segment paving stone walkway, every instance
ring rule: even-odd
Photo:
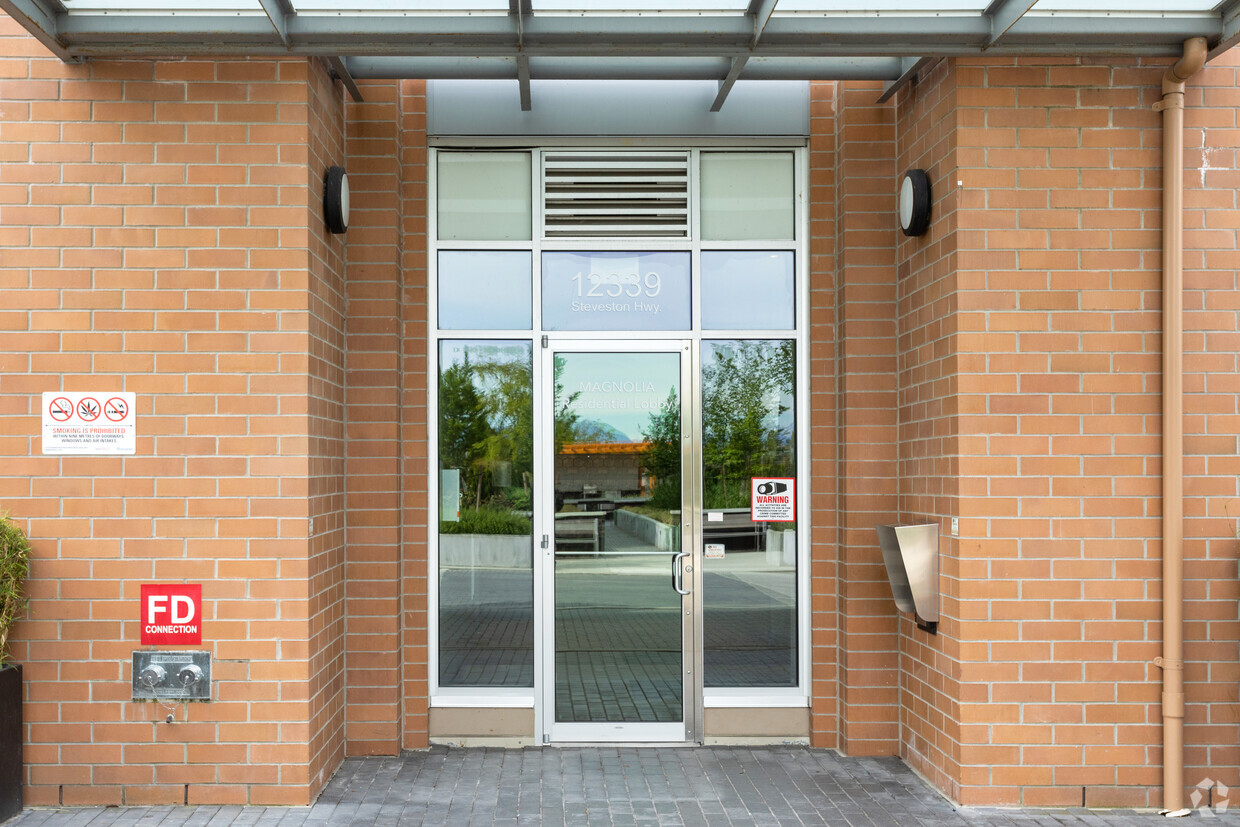
[[[1155,813],[1113,810],[1020,810],[953,807],[897,759],[847,758],[830,751],[799,747],[743,748],[734,747],[668,748],[607,747],[500,749],[436,749],[393,757],[348,759],[313,806],[296,808],[219,806],[28,809],[4,827],[128,827],[334,827],[338,825],[480,825],[592,827],[596,825],[665,825],[713,827],[736,825],[831,825],[841,827],[1030,827],[1045,825],[1155,825],[1167,822]],[[1204,825],[1240,825],[1240,804],[1234,811],[1212,812]]]

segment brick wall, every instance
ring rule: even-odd
[[[310,63],[307,159],[295,158],[306,174],[306,186],[293,192],[310,223],[307,241],[309,249],[309,361],[308,414],[310,422],[309,469],[310,530],[309,605],[310,636],[310,789],[317,791],[327,782],[344,757],[345,608],[345,352],[345,237],[324,232],[323,191],[325,170],[345,163],[343,85],[333,82],[318,62]]]
[[[810,587],[811,595],[811,744],[824,748],[839,748],[839,602],[836,585],[839,569],[836,545],[838,539],[837,492],[838,454],[837,446],[836,319],[836,131],[835,127],[837,83],[814,83],[810,85],[809,206],[810,339],[809,366],[810,379],[811,535]]]
[[[19,624],[12,653],[25,666],[27,801],[32,804],[182,802],[306,803],[340,755],[342,490],[340,241],[324,238],[319,208],[323,158],[341,156],[342,103],[317,66],[301,60],[96,62],[69,67],[50,57],[7,18],[0,18],[0,283],[7,300],[0,314],[0,505],[28,528],[34,547],[31,618]],[[129,658],[138,645],[138,587],[142,582],[202,582],[206,617],[203,646],[215,655],[215,701],[176,708],[177,723],[166,725],[162,706],[130,703]],[[49,390],[135,391],[139,440],[133,457],[44,457],[39,447],[40,393]]]
[[[922,74],[913,89],[896,97],[897,133],[901,137],[893,180],[898,182],[907,169],[925,169],[932,184],[932,222],[925,236],[910,239],[898,233],[898,259],[899,509],[901,522],[932,522],[939,525],[940,579],[940,619],[934,636],[918,628],[910,615],[900,618],[900,755],[953,798],[960,798],[960,644],[973,634],[972,618],[960,614],[960,579],[978,575],[962,557],[957,539],[951,536],[951,519],[958,516],[961,493],[958,379],[961,364],[978,357],[960,352],[957,271],[957,190],[955,186],[958,94],[954,61],[942,61]]]
[[[427,596],[428,592],[427,529],[430,514],[427,499],[428,440],[427,409],[427,340],[429,315],[427,281],[427,180],[426,105],[425,81],[403,81],[401,85],[402,173],[402,221],[404,244],[401,256],[402,317],[401,394],[403,417],[401,426],[403,543],[402,548],[402,591],[404,602],[401,624],[403,650],[404,748],[428,747],[429,740]]]
[[[347,392],[348,487],[347,520],[348,655],[346,688],[348,725],[347,748],[350,754],[395,754],[401,744],[401,571],[402,525],[401,516],[402,330],[401,256],[403,248],[403,185],[401,99],[399,84],[371,82],[362,86],[365,102],[348,105],[348,165],[353,207],[348,249]]]
[[[966,803],[1157,806],[1161,800],[1161,672],[1150,663],[1160,652],[1160,304],[1159,117],[1153,110],[1164,61],[1126,65],[1074,60],[961,60],[901,96],[900,108],[909,122],[955,130],[956,153],[934,151],[929,139],[902,147],[902,159],[928,158],[935,167],[937,221],[955,221],[955,249],[935,250],[937,226],[927,240],[901,248],[910,280],[900,317],[919,338],[900,348],[911,372],[902,375],[902,441],[909,450],[901,472],[902,511],[961,517],[961,538],[947,541],[944,563],[949,615],[942,650],[906,649],[906,687],[934,678],[922,691],[942,698],[922,708],[948,720],[918,722],[915,707],[904,711],[919,737],[952,739],[950,679],[959,669],[959,799]],[[1190,83],[1186,192],[1186,593],[1187,781],[1237,779],[1237,642],[1234,520],[1226,518],[1236,501],[1236,342],[1235,58],[1227,58]],[[959,499],[916,480],[926,467],[950,467],[956,454]],[[943,343],[916,319],[938,305],[948,341],[918,356],[914,348]],[[954,76],[957,109],[933,114],[945,70]],[[957,407],[935,414],[920,407],[922,400],[953,401]],[[958,449],[949,448],[954,415]],[[948,436],[947,451],[930,441]]]
[[[882,84],[854,83],[840,85],[836,120],[836,277],[838,418],[839,568],[837,584],[840,602],[840,746],[850,754],[894,754],[898,738],[898,696],[896,614],[874,526],[897,521],[897,434],[896,274],[894,248],[894,113],[892,105],[877,103]]]

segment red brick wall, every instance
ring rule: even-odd
[[[810,342],[809,363],[810,367],[811,539],[811,744],[824,748],[839,748],[839,602],[836,585],[839,569],[836,545],[838,540],[836,330],[836,129],[837,83],[814,83],[810,85],[811,129],[809,164]]]
[[[918,628],[910,615],[900,618],[900,755],[954,799],[960,796],[960,644],[970,635],[972,618],[961,616],[959,598],[961,578],[976,575],[951,533],[951,518],[958,517],[961,493],[958,379],[961,364],[978,356],[960,353],[958,328],[956,144],[957,140],[957,81],[954,61],[942,61],[923,74],[912,88],[896,96],[897,132],[900,138],[893,180],[897,185],[907,169],[925,169],[932,184],[932,222],[925,236],[910,239],[897,231],[898,280],[899,442],[899,517],[902,522],[931,522],[939,525],[940,579],[940,618],[935,635]]]
[[[402,583],[404,604],[401,628],[403,641],[404,748],[427,747],[429,718],[427,655],[427,528],[429,517],[426,474],[428,470],[427,379],[428,294],[427,287],[427,165],[425,81],[405,81],[401,83],[401,127],[404,134],[401,151],[404,246],[401,257],[402,317],[402,413],[401,436],[403,490],[402,497],[403,542],[402,549]]]
[[[1150,663],[1160,652],[1160,461],[1159,116],[1152,111],[1164,61],[1129,65],[1071,60],[961,60],[952,65],[957,109],[942,113],[957,142],[955,159],[924,141],[901,148],[911,164],[922,156],[936,166],[936,204],[945,207],[927,241],[902,245],[910,281],[902,321],[928,309],[946,322],[947,350],[914,353],[930,335],[900,348],[913,372],[902,376],[902,440],[909,452],[902,468],[902,512],[952,514],[952,493],[913,479],[927,467],[949,467],[957,454],[961,538],[946,541],[944,586],[950,594],[941,650],[922,649],[905,676],[906,688],[921,682],[917,670],[939,682],[924,709],[949,720],[915,727],[952,742],[950,677],[959,668],[959,799],[966,803],[1157,805],[1161,802],[1161,672]],[[1194,79],[1189,90],[1186,214],[1186,575],[1187,779],[1237,783],[1237,643],[1234,521],[1226,517],[1236,502],[1236,335],[1235,62],[1231,58]],[[912,123],[934,128],[938,69],[929,83],[902,93],[900,107]],[[936,450],[934,425],[950,439],[952,426],[918,407],[922,399],[953,401],[958,449]],[[955,251],[933,249],[943,220],[955,221]],[[953,624],[958,631],[958,667],[951,643]],[[956,354],[956,389],[950,390],[952,353]],[[925,384],[947,378],[946,394]],[[934,134],[902,127],[904,136]]]
[[[350,754],[395,754],[401,745],[401,571],[402,527],[401,514],[402,330],[401,254],[403,249],[403,184],[401,98],[399,84],[374,82],[362,85],[365,102],[348,106],[348,165],[353,207],[348,249],[347,430],[348,452],[347,550],[348,630],[347,686],[348,750]]]
[[[840,672],[840,747],[849,754],[894,754],[898,740],[898,700],[896,614],[874,526],[897,521],[897,430],[896,275],[893,232],[894,112],[889,104],[877,104],[881,83],[841,84],[835,122],[836,146],[837,343],[839,540]]]
[[[324,238],[320,213],[322,159],[341,156],[341,102],[317,66],[301,60],[96,62],[66,67],[5,18],[0,18],[2,124],[0,128],[0,285],[7,299],[0,320],[0,505],[29,529],[34,548],[31,618],[19,624],[12,654],[25,667],[27,801],[32,804],[182,802],[307,803],[340,754],[342,512],[341,243]],[[214,653],[215,701],[178,708],[172,725],[160,705],[130,703],[130,652],[138,647],[138,586],[144,582],[202,582],[205,608],[203,648]],[[40,448],[40,393],[49,390],[125,390],[137,393],[138,449],[133,457],[44,457]]]
[[[332,165],[344,165],[344,86],[332,81],[319,61],[309,62],[308,159],[295,159],[305,171],[307,185],[297,193],[309,214],[309,314],[310,352],[308,393],[310,428],[310,650],[310,789],[322,789],[344,757],[345,609],[345,325],[345,237],[325,232],[323,193],[325,171]]]

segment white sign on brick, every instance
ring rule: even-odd
[[[101,392],[46,392],[42,394],[42,453],[46,455],[133,455],[136,450],[136,436],[135,393],[105,391]]]

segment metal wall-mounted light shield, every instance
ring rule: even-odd
[[[877,525],[877,532],[895,602],[901,611],[914,613],[919,627],[935,632],[939,616],[939,526],[935,523],[903,525]]]

